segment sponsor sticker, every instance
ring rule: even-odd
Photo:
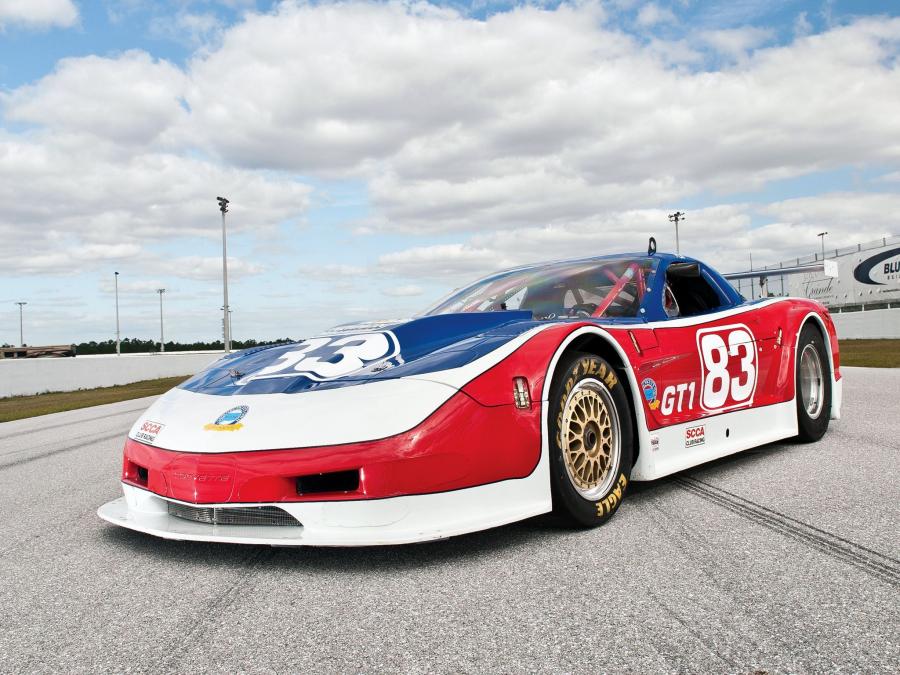
[[[234,407],[221,414],[213,423],[204,425],[204,429],[210,431],[236,431],[243,427],[241,420],[246,416],[249,411],[249,406],[244,405]]]
[[[655,452],[659,450],[660,440],[659,436],[651,435],[650,440],[651,451]]]
[[[158,435],[163,429],[165,425],[152,421],[148,420],[143,422],[139,430],[135,434],[135,440],[136,440],[148,443],[153,443]]]
[[[693,427],[688,427],[685,431],[685,447],[688,448],[705,444],[705,424]]]
[[[660,406],[660,402],[657,397],[658,393],[658,388],[656,382],[651,378],[645,378],[640,385],[645,399],[648,403],[649,410],[657,410]]]

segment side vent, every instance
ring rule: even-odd
[[[359,470],[352,470],[309,475],[298,477],[296,483],[298,495],[344,492],[356,492],[359,488]]]
[[[128,459],[125,459],[124,464],[123,479],[129,482],[143,487],[147,487],[149,474],[148,469],[135,463]]]

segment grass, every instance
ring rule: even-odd
[[[840,362],[842,366],[856,366],[889,368],[900,367],[900,339],[860,339],[856,340],[839,340]]]
[[[180,376],[135,382],[131,384],[68,392],[53,392],[35,395],[0,398],[0,422],[3,422],[122,401],[161,394],[186,380],[188,376]]]

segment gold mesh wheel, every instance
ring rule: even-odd
[[[560,432],[562,454],[569,479],[579,494],[586,499],[595,501],[605,495],[612,485],[620,462],[621,442],[617,410],[608,389],[596,379],[588,378],[579,382],[571,391],[566,402]]]

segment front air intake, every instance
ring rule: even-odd
[[[354,492],[359,489],[359,470],[342,471],[301,476],[296,479],[297,494],[302,495],[330,493],[343,493]]]
[[[186,520],[214,525],[288,526],[301,526],[301,523],[283,509],[273,506],[235,507],[200,507],[171,502],[167,502],[169,515]]]

